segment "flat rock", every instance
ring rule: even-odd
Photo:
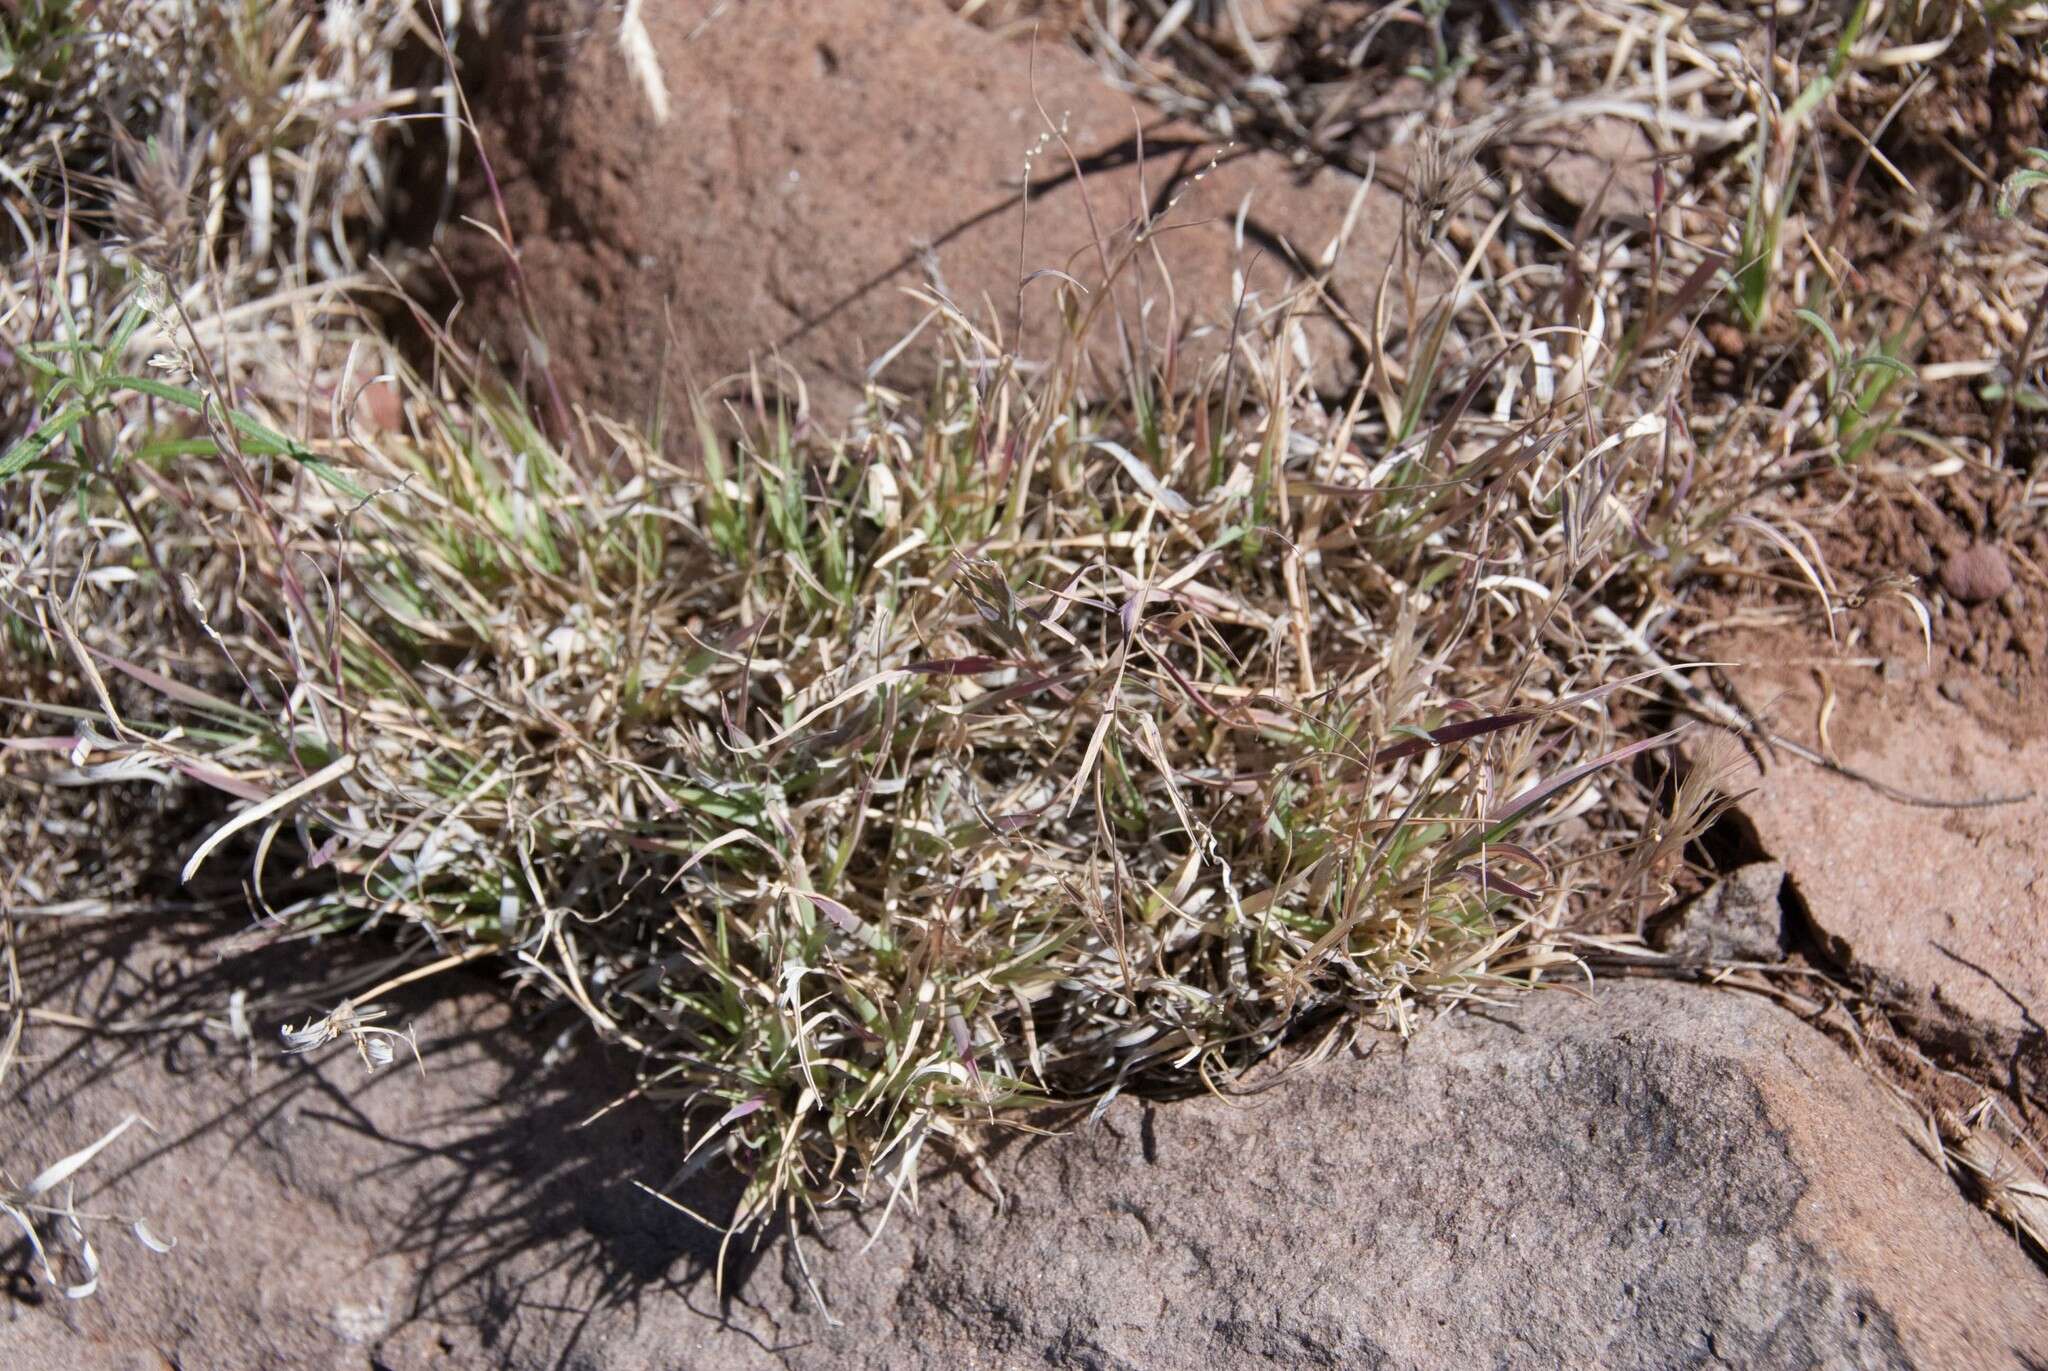
[[[146,1218],[179,1247],[154,1257],[107,1225],[104,1290],[88,1301],[15,1300],[0,1315],[0,1366],[512,1368],[521,1371],[829,1368],[1258,1366],[1989,1367],[2048,1357],[2048,1280],[1915,1148],[1915,1120],[1827,1038],[1765,1001],[1695,987],[1637,982],[1429,1022],[1414,1039],[1304,1069],[1241,1101],[1117,1102],[1094,1129],[997,1147],[986,1169],[1008,1198],[1000,1212],[971,1174],[932,1175],[863,1255],[873,1221],[835,1214],[803,1253],[837,1323],[820,1314],[787,1244],[733,1261],[723,1304],[709,1274],[717,1239],[632,1186],[671,1184],[679,1151],[670,1120],[640,1100],[578,1125],[617,1096],[622,1065],[586,1051],[539,1056],[559,1018],[531,1032],[490,991],[450,980],[399,1004],[418,1029],[426,1066],[367,1075],[348,1051],[279,1060],[268,1021],[251,1046],[216,1025],[168,1039],[96,1038],[32,1027],[0,1118],[0,1155],[12,1171],[47,1163],[137,1109],[157,1130],[116,1143],[84,1175],[81,1208]],[[192,1006],[236,982],[274,991],[251,960],[219,966],[197,947],[145,950],[83,990],[81,1004],[128,1013]],[[676,1193],[712,1216],[731,1211],[731,1183],[698,1179]]]
[[[1741,804],[1762,851],[1780,863],[1826,951],[1872,990],[1925,1050],[2041,1099],[2048,1078],[2048,1047],[2041,1024],[2048,1011],[2048,738],[1993,728],[1970,707],[1920,683],[1885,689],[1841,679],[1830,731],[1841,764],[1918,797],[1950,801],[2029,796],[2014,803],[1950,810],[1904,804],[1868,786],[1789,756],[1743,783],[1756,788]],[[1785,687],[1775,710],[1798,739],[1813,741],[1801,722],[1818,716],[1812,684],[1773,677],[1769,688]]]
[[[817,390],[852,396],[869,368],[932,311],[908,290],[938,291],[1005,345],[1017,340],[1022,280],[1022,352],[1043,361],[1058,339],[1054,270],[1101,291],[1105,250],[1117,259],[1140,216],[1172,207],[1112,292],[1130,344],[1160,362],[1170,343],[1189,349],[1173,369],[1180,382],[1228,348],[1241,275],[1254,295],[1243,324],[1254,328],[1334,241],[1362,197],[1327,290],[1354,317],[1366,319],[1402,223],[1399,195],[1328,169],[1303,178],[1283,162],[1164,120],[1108,87],[1094,66],[1058,42],[1008,42],[957,17],[939,0],[753,0],[746,8],[649,4],[644,21],[669,105],[663,120],[622,50],[612,8],[521,6],[494,20],[495,52],[479,65],[483,140],[519,252],[519,272],[484,234],[458,232],[446,246],[465,291],[464,315],[509,358],[547,367],[559,389],[633,419],[648,415],[660,394],[674,415],[690,382],[704,387],[760,361],[769,380],[787,383],[775,356]],[[1304,327],[1321,381],[1339,385],[1353,370],[1352,345],[1323,300]],[[894,358],[884,379],[918,385],[933,368],[935,330]],[[472,215],[496,226],[496,201],[472,175]],[[1115,324],[1091,332],[1096,357],[1107,363],[1120,345]],[[1074,158],[1049,135],[1062,128]]]
[[[998,1218],[980,1201],[932,1192],[925,1213],[886,1233],[867,1258],[890,1275],[838,1263],[822,1283],[847,1331],[824,1332],[812,1316],[760,1336],[822,1341],[805,1365],[1281,1366],[1946,1367],[2013,1365],[2048,1348],[2048,1284],[1995,1225],[1955,1203],[1944,1177],[1912,1144],[1912,1120],[1830,1042],[1772,1005],[1683,986],[1612,985],[1588,999],[1545,995],[1502,1014],[1435,1022],[1409,1045],[1305,1073],[1252,1100],[1115,1108],[1098,1131],[1037,1144],[1001,1174],[1011,1207]],[[855,1331],[892,1328],[893,1344],[874,1349]]]
[[[1538,127],[1525,127],[1506,133],[1501,155],[1507,164],[1535,176],[1549,193],[1572,212],[1591,210],[1606,218],[1642,218],[1653,209],[1656,149],[1640,123],[1616,115],[1598,115],[1588,118],[1561,118]]]
[[[456,976],[390,998],[393,1026],[415,1026],[424,1063],[371,1073],[345,1044],[311,1056],[279,1056],[280,1022],[305,1022],[311,1005],[248,1013],[253,1037],[236,1039],[224,1006],[237,988],[255,1005],[369,965],[376,951],[365,943],[236,952],[215,930],[77,924],[29,951],[30,984],[77,981],[42,1003],[110,1020],[208,1012],[207,1026],[169,1034],[101,1036],[31,1025],[0,1096],[0,1165],[18,1182],[135,1113],[144,1119],[77,1176],[79,1209],[116,1216],[88,1231],[104,1265],[98,1294],[72,1302],[24,1279],[0,1309],[0,1367],[80,1371],[178,1368],[351,1371],[543,1365],[584,1345],[571,1310],[625,1322],[639,1299],[673,1307],[679,1352],[690,1348],[684,1306],[708,1301],[666,1282],[709,1267],[718,1238],[631,1187],[635,1177],[658,1185],[673,1175],[679,1150],[668,1121],[649,1108],[624,1107],[583,1126],[632,1082],[623,1064],[591,1049],[546,1054],[566,1018],[523,1023],[485,983]],[[135,1217],[176,1246],[166,1256],[149,1253],[126,1230]],[[732,1198],[714,1187],[692,1197],[708,1213]]]

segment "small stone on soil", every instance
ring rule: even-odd
[[[1949,594],[1962,603],[1973,604],[1995,599],[2012,586],[2013,576],[2005,555],[1995,544],[1977,543],[1947,558],[1940,571],[1940,581]]]
[[[394,433],[402,431],[405,426],[404,399],[396,386],[385,380],[374,380],[365,385],[358,393],[357,403],[361,414],[375,433]]]
[[[1746,349],[1747,340],[1741,330],[1732,324],[1722,321],[1712,321],[1703,328],[1704,335],[1717,354],[1724,357],[1740,357]]]

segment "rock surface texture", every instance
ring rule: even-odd
[[[1671,955],[1696,963],[1769,962],[1782,958],[1783,942],[1781,894],[1786,874],[1782,864],[1756,861],[1730,872],[1692,903],[1653,923],[1648,931],[1650,945]]]
[[[566,1371],[681,1371],[685,1368],[1228,1367],[2024,1367],[2048,1360],[2048,1283],[2009,1237],[1962,1199],[1915,1143],[1915,1121],[1831,1042],[1765,1001],[1675,985],[1620,984],[1435,1021],[1412,1040],[1301,1071],[1242,1101],[1118,1102],[1095,1129],[1000,1147],[988,1163],[1008,1202],[999,1213],[981,1183],[959,1173],[930,1177],[863,1256],[872,1224],[837,1215],[805,1250],[837,1325],[818,1313],[786,1245],[734,1261],[723,1305],[708,1274],[717,1240],[633,1187],[675,1175],[674,1135],[653,1107],[630,1103],[576,1128],[617,1093],[615,1068],[590,1055],[535,1065],[546,1039],[521,1030],[487,990],[410,1003],[428,1066],[367,1076],[347,1051],[285,1062],[214,1032],[149,1044],[33,1031],[34,1068],[12,1080],[0,1156],[43,1164],[136,1109],[158,1129],[96,1162],[82,1208],[145,1217],[180,1246],[154,1258],[108,1226],[105,1289],[91,1301],[15,1300],[0,1317],[0,1365],[30,1367],[552,1368]],[[129,984],[192,985],[189,960],[160,950]],[[680,1193],[715,1216],[732,1195],[715,1183]]]
[[[1904,803],[1864,784],[1789,756],[1743,782],[1756,788],[1741,803],[1761,851],[1785,866],[1789,884],[1827,955],[1870,989],[1925,1051],[2022,1094],[2048,1099],[2048,1044],[2038,1012],[2048,1001],[2048,741],[2022,707],[2009,729],[1994,726],[1983,709],[1971,707],[1924,683],[1917,687],[1841,689],[1829,735],[1843,765],[1917,797],[1942,801],[2004,800],[1979,807],[1939,809]],[[1804,740],[1821,705],[1812,682],[1766,675],[1757,690]]]
[[[598,402],[620,418],[645,418],[660,393],[674,415],[689,383],[707,387],[758,359],[771,382],[785,379],[770,356],[790,362],[811,387],[853,395],[870,365],[933,311],[909,289],[946,297],[994,338],[1017,339],[1021,282],[1049,269],[1069,273],[1099,297],[1105,266],[1131,253],[1131,229],[1148,214],[1165,226],[1119,273],[1113,301],[1129,345],[1161,363],[1170,340],[1194,338],[1175,375],[1225,351],[1234,322],[1257,328],[1356,216],[1311,322],[1316,360],[1334,381],[1352,365],[1350,336],[1331,321],[1337,310],[1365,319],[1400,232],[1400,196],[1328,169],[1303,179],[1284,163],[1169,122],[1108,87],[1088,61],[1058,42],[1007,42],[960,19],[938,0],[753,0],[743,16],[686,5],[647,5],[643,14],[669,102],[661,120],[619,45],[615,18],[533,4],[507,10],[476,90],[488,152],[520,253],[519,283],[499,245],[474,232],[450,245],[472,320],[509,358],[546,359],[562,393]],[[1059,337],[1053,278],[1041,275],[1021,289],[1023,352],[1042,361]],[[936,330],[901,352],[884,376],[911,385],[930,374]],[[1109,364],[1122,345],[1116,325],[1092,330],[1096,358]],[[479,177],[471,213],[495,226],[496,210]],[[1234,316],[1238,273],[1253,294],[1242,321]]]
[[[2018,1366],[2048,1350],[2048,1289],[2006,1236],[1947,1196],[1945,1180],[1912,1146],[1909,1118],[1813,1030],[1761,1002],[1647,986],[1610,988],[1588,1002],[1545,996],[1495,1020],[1468,1017],[1435,1024],[1410,1045],[1303,1075],[1237,1109],[1218,1102],[1113,1110],[1101,1131],[1032,1148],[1007,1179],[1014,1207],[998,1220],[962,1198],[932,1196],[927,1212],[880,1242],[869,1259],[902,1271],[901,1285],[849,1265],[825,1283],[850,1331],[887,1322],[917,1347],[864,1350],[857,1334],[834,1334],[813,1364],[1140,1366]]]

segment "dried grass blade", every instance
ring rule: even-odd
[[[333,762],[297,784],[261,803],[236,815],[204,840],[188,860],[181,872],[180,881],[188,883],[208,855],[234,834],[293,804],[354,770],[359,760],[355,754],[349,754]]]

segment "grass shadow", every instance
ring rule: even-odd
[[[128,1030],[33,1029],[37,1052],[8,1076],[5,1108],[25,1124],[61,1100],[123,1101],[157,1126],[143,1145],[110,1151],[82,1177],[96,1193],[128,1197],[175,1184],[255,1199],[250,1229],[285,1227],[312,1241],[334,1221],[369,1232],[377,1258],[398,1258],[412,1275],[398,1323],[421,1322],[521,1364],[569,1365],[595,1326],[637,1320],[646,1300],[682,1301],[708,1321],[734,1328],[734,1304],[779,1243],[736,1239],[725,1259],[724,1299],[712,1296],[724,1225],[737,1209],[744,1179],[717,1164],[680,1179],[684,1143],[674,1112],[634,1097],[631,1056],[596,1043],[578,1015],[559,1008],[530,1013],[488,978],[458,971],[381,996],[393,1025],[419,1024],[420,1072],[410,1060],[368,1076],[345,1043],[281,1060],[276,1028],[333,1007],[319,988],[364,983],[393,964],[391,943],[379,937],[281,941],[256,928],[233,933],[220,918],[182,918],[118,917],[39,927],[22,939],[23,974],[33,1004]],[[26,1304],[46,1303],[21,1240],[0,1254],[4,1296]],[[229,1000],[242,992],[252,1036],[231,1032]],[[665,1192],[709,1222],[700,1222],[648,1195],[636,1182]],[[14,1161],[23,1140],[13,1137],[0,1152]]]

